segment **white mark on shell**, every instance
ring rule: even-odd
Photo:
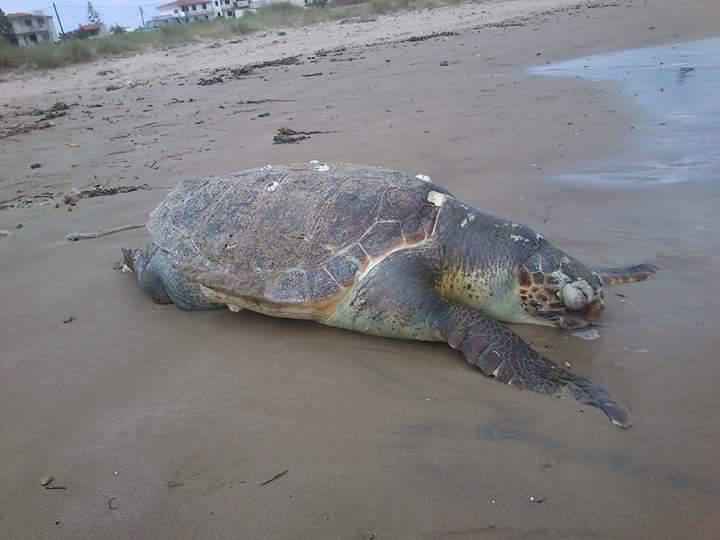
[[[262,167],[261,166],[261,170],[264,171],[272,170],[273,166],[269,164]]]
[[[319,164],[321,165],[316,165],[314,168],[315,171],[320,172],[326,172],[330,170],[330,167],[326,164]]]
[[[239,306],[234,304],[228,304],[228,306],[227,306],[230,311],[236,313],[242,310],[243,309]]]
[[[467,217],[470,222],[474,221],[476,218],[476,216],[475,215],[471,213],[470,215],[469,213]]]
[[[468,219],[467,217],[463,219],[460,225],[460,228],[464,228],[468,223]]]
[[[431,182],[432,180],[430,176],[423,174],[417,174],[415,177],[415,178],[424,182]]]
[[[510,238],[516,242],[522,242],[529,243],[530,241],[529,239],[523,236],[519,235],[510,235]]]
[[[536,233],[536,240],[540,241],[544,240],[544,236],[539,233]]]
[[[511,226],[512,228],[516,228],[520,226],[520,224],[516,223],[512,223]]]
[[[132,269],[126,264],[123,264],[121,270],[121,272],[126,274],[129,273],[134,273]]]
[[[313,164],[317,164],[321,163],[317,160],[313,159],[314,160],[310,160],[309,163],[315,165]]]
[[[427,197],[427,201],[436,206],[441,207],[445,202],[448,197],[444,194],[433,190],[428,193]]]
[[[274,192],[278,189],[280,185],[277,181],[273,181],[273,182],[267,185],[266,187],[266,191],[270,192]]]

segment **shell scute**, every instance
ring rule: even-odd
[[[307,282],[308,300],[313,301],[321,301],[338,294],[341,290],[338,284],[324,268],[319,270],[311,271],[307,272]]]
[[[376,222],[362,238],[360,242],[364,250],[372,257],[378,257],[401,245],[403,242],[400,223],[398,221]]]
[[[360,269],[360,263],[352,257],[344,253],[332,257],[326,264],[325,267],[330,275],[343,287],[347,287],[351,285]]]

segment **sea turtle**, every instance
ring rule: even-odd
[[[157,303],[173,303],[184,311],[226,307],[233,311],[245,309],[277,317],[313,320],[326,325],[386,337],[445,342],[463,353],[468,362],[488,376],[520,388],[557,396],[568,395],[602,410],[617,426],[630,427],[629,410],[603,387],[572,374],[538,354],[501,322],[538,324],[568,329],[584,327],[596,320],[604,309],[603,284],[643,280],[656,269],[650,265],[593,271],[526,226],[471,208],[425,176],[361,165],[311,162],[286,166],[264,166],[224,176],[181,181],[151,214],[147,227],[153,239],[146,249],[123,250],[125,268],[134,271],[143,290]]]

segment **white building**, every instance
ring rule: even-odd
[[[7,17],[10,21],[17,37],[19,46],[29,46],[41,43],[51,43],[59,41],[52,16],[47,16],[41,11],[35,11],[33,12],[24,12],[8,13]]]
[[[157,20],[159,24],[172,24],[171,21],[180,20],[184,22],[190,22],[210,20],[216,18],[237,17],[242,16],[244,10],[249,7],[249,0],[175,0],[175,1],[159,6],[160,15],[152,19]]]

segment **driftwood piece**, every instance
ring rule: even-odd
[[[98,238],[121,232],[135,229],[144,228],[146,224],[128,224],[109,229],[96,231],[96,232],[83,233],[77,232],[66,234],[66,239],[74,242],[80,240]]]

